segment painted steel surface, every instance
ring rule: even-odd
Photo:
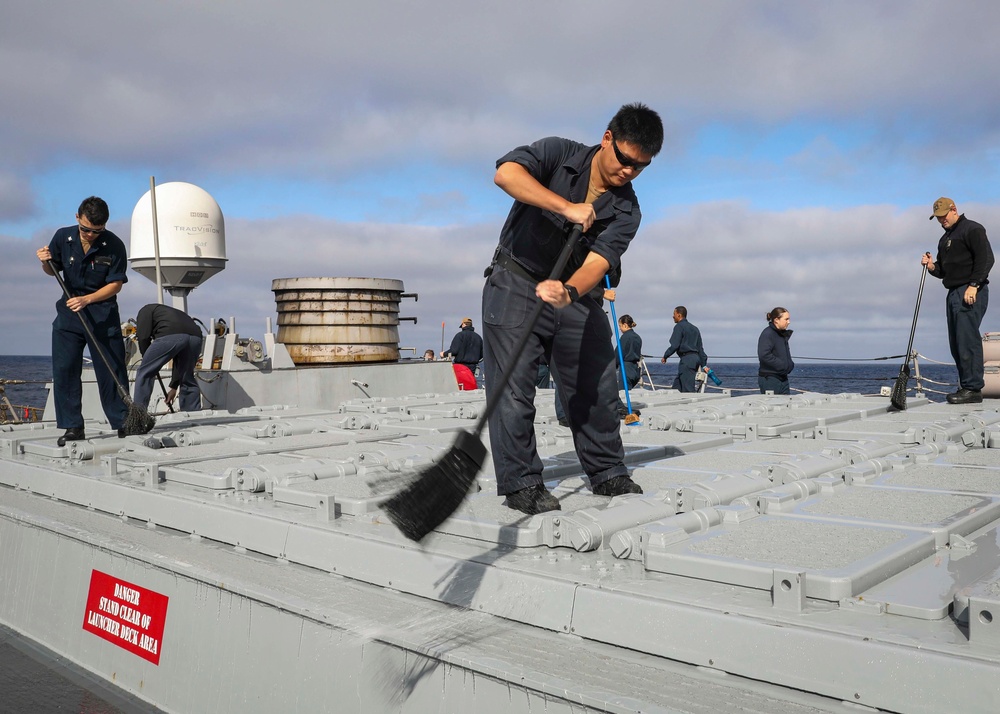
[[[0,570],[0,620],[168,711],[322,711],[334,700],[346,711],[720,711],[841,711],[845,702],[895,712],[996,712],[1000,706],[1000,412],[991,405],[957,406],[910,398],[906,412],[890,412],[887,399],[843,395],[756,396],[635,391],[647,427],[623,429],[628,465],[646,493],[609,499],[591,494],[575,456],[571,432],[556,422],[551,393],[540,389],[535,428],[547,480],[563,510],[529,517],[502,506],[489,461],[467,503],[419,547],[404,539],[380,512],[381,501],[441,453],[483,408],[483,392],[350,398],[330,408],[262,406],[164,416],[150,435],[119,440],[104,423],[87,422],[88,441],[57,448],[58,429],[46,424],[9,426],[0,431]],[[142,648],[138,637],[115,643],[104,620],[83,628],[87,611],[119,618],[142,635],[158,616],[145,603],[165,603],[162,634]]]

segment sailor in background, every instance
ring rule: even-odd
[[[664,353],[661,363],[665,363],[668,358],[676,353],[680,358],[675,379],[671,387],[681,392],[697,392],[696,375],[699,369],[704,367],[707,373],[707,356],[703,348],[703,342],[699,329],[687,320],[687,310],[685,306],[676,306],[673,312],[673,318],[675,325],[671,336],[668,349]]]
[[[795,367],[791,356],[788,342],[793,332],[788,327],[790,323],[790,314],[784,307],[776,307],[765,315],[769,325],[762,331],[758,341],[758,356],[759,362],[758,381],[761,394],[771,391],[775,394],[790,394],[788,376]]]
[[[472,318],[466,317],[460,322],[460,331],[455,335],[448,351],[440,353],[442,358],[452,357],[455,364],[464,365],[474,375],[483,356],[483,339],[475,332]]]
[[[620,347],[620,361],[616,358],[616,364],[621,370],[621,362],[624,362],[624,373],[622,383],[623,388],[631,390],[639,383],[641,377],[639,363],[642,358],[642,339],[635,331],[636,323],[630,315],[624,314],[618,320],[618,327],[621,334],[619,339]],[[628,414],[627,406],[618,398],[618,417],[625,418]]]
[[[984,227],[958,213],[954,200],[942,196],[933,205],[931,220],[936,219],[946,231],[939,241],[936,259],[926,252],[921,261],[931,275],[940,279],[948,292],[946,299],[946,310],[950,349],[958,370],[960,389],[946,397],[951,404],[981,403],[984,384],[984,359],[980,327],[988,306],[988,275],[994,263],[994,255]]]
[[[559,395],[565,405],[576,451],[594,493],[611,496],[642,491],[629,477],[616,411],[617,392],[611,331],[600,304],[589,294],[619,262],[640,225],[641,212],[631,183],[661,149],[664,131],[659,116],[643,104],[624,105],[611,121],[597,146],[552,136],[513,150],[496,161],[495,183],[514,199],[483,289],[484,365],[487,399],[496,405],[489,419],[489,433],[498,489],[508,507],[530,515],[560,509],[559,501],[544,487],[534,428],[534,400],[539,364],[544,358],[557,376]],[[575,223],[585,231],[565,273],[556,280],[547,279]],[[512,365],[511,356],[539,299],[545,303],[519,361]],[[510,377],[509,385],[501,385],[504,373]]]
[[[165,401],[169,406],[180,391],[179,405],[182,411],[197,411],[201,409],[200,391],[195,378],[194,372],[203,344],[202,332],[192,318],[184,312],[169,306],[157,304],[148,304],[139,310],[136,320],[136,337],[139,350],[143,357],[136,375],[133,401],[144,408],[148,406],[157,374],[168,361],[173,360],[170,388]]]
[[[111,427],[124,437],[122,428],[129,410],[118,391],[115,381],[127,386],[128,379],[117,297],[127,279],[127,255],[124,243],[106,227],[110,214],[106,202],[94,195],[81,202],[76,215],[76,224],[56,231],[48,246],[35,251],[44,272],[51,277],[55,275],[48,262],[60,273],[72,298],[66,299],[60,291],[52,333],[53,394],[58,427],[67,431],[57,440],[58,446],[86,438],[82,410],[82,371],[84,346],[89,346],[103,410]],[[92,346],[78,315],[73,313],[81,313],[88,322],[98,344]],[[102,359],[97,358],[97,348],[102,350],[114,369],[110,372]]]

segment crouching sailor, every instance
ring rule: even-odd
[[[170,390],[165,396],[165,402],[170,406],[180,389],[180,407],[182,411],[196,411],[200,409],[200,391],[195,378],[194,371],[201,352],[203,339],[201,330],[192,318],[184,312],[169,306],[157,304],[149,304],[141,308],[136,319],[136,337],[139,350],[143,358],[136,375],[133,401],[144,408],[148,406],[156,378],[160,370],[168,361],[173,360]]]

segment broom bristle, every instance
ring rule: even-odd
[[[642,423],[638,415],[634,413],[631,413],[626,416],[623,423],[627,426],[637,425],[641,425]]]
[[[148,433],[155,425],[155,419],[142,407],[130,401],[128,408],[128,412],[124,423],[122,429],[126,435],[139,435]]]
[[[383,504],[383,508],[390,520],[409,539],[419,541],[452,515],[467,495],[485,459],[487,450],[479,438],[463,430],[449,451],[436,463],[428,467],[408,486]]]
[[[892,390],[890,398],[890,402],[893,407],[899,410],[906,410],[907,385],[909,378],[909,370],[907,364],[901,370]]]

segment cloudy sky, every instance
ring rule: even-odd
[[[671,307],[683,303],[703,333],[710,356],[753,356],[766,311],[780,304],[792,312],[794,356],[869,358],[905,352],[920,275],[919,256],[935,247],[941,228],[927,219],[933,200],[945,194],[995,236],[1000,230],[1000,6],[994,0],[599,2],[588,0],[441,0],[346,3],[299,0],[76,2],[6,2],[0,13],[0,228],[3,354],[47,354],[58,285],[42,273],[34,254],[58,227],[72,224],[79,200],[94,193],[109,201],[112,227],[129,245],[131,212],[150,182],[193,182],[213,195],[225,213],[228,268],[191,294],[189,310],[200,318],[236,316],[240,333],[259,339],[274,309],[272,277],[356,276],[400,279],[420,300],[403,302],[402,347],[440,349],[442,321],[449,341],[463,315],[479,319],[482,277],[511,201],[492,182],[495,159],[515,146],[552,134],[597,144],[610,117],[623,102],[643,101],[661,113],[667,130],[665,149],[635,183],[645,220],[626,256],[617,309],[634,317],[647,354],[662,353],[671,331]],[[928,279],[915,347],[929,358],[949,360],[940,281]],[[156,298],[154,284],[133,272],[120,298],[124,317]],[[1000,303],[988,315],[983,329],[1000,330]]]

